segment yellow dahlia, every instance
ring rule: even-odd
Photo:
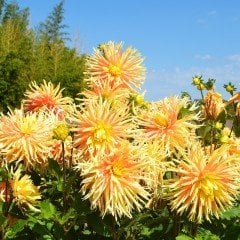
[[[190,220],[200,223],[205,219],[210,221],[210,217],[214,216],[218,218],[220,213],[233,204],[234,201],[240,187],[236,180],[239,176],[236,166],[231,164],[231,158],[221,154],[221,151],[216,150],[211,154],[206,154],[199,145],[196,145],[191,148],[183,161],[179,162],[176,172],[178,178],[172,180],[175,182],[169,187],[172,189],[171,196],[171,208],[181,214],[187,213]]]
[[[145,69],[142,65],[143,59],[140,54],[137,50],[130,47],[123,49],[123,44],[110,41],[109,43],[103,44],[97,49],[95,49],[94,55],[88,58],[86,65],[86,74],[89,78],[90,84],[95,79],[101,79],[101,81],[107,81],[116,82],[126,88],[140,87],[144,80],[145,74]]]
[[[104,101],[100,100],[98,101],[89,101],[83,109],[79,112],[75,121],[78,126],[74,130],[75,133],[74,138],[74,147],[79,149],[86,153],[93,153],[99,152],[104,153],[112,150],[121,140],[131,136],[131,132],[133,131],[132,123],[126,108],[122,107],[117,109],[111,107],[111,103]]]
[[[2,153],[5,158],[9,162],[16,160],[19,161],[23,160],[26,167],[33,164],[37,162],[42,163],[46,161],[49,152],[52,139],[52,124],[49,120],[44,113],[24,113],[22,109],[17,109],[5,116],[2,116],[1,120],[0,137],[0,144],[2,147]]]
[[[136,208],[138,211],[143,207],[144,203],[148,200],[149,194],[144,187],[140,184],[146,163],[142,163],[138,161],[138,156],[135,151],[133,153],[128,143],[125,143],[114,149],[110,154],[101,156],[102,157],[90,162],[85,162],[86,166],[82,168],[81,174],[83,178],[83,182],[82,190],[85,195],[84,199],[89,199],[93,208],[98,207],[103,217],[107,213],[112,214],[116,219],[124,215],[130,217],[132,217],[131,211]]]
[[[29,175],[26,174],[22,176],[20,167],[14,173],[12,170],[12,179],[10,180],[10,184],[13,196],[13,201],[15,201],[19,206],[24,208],[27,207],[31,210],[34,211],[38,211],[40,210],[35,207],[36,206],[41,198],[41,196],[39,192],[39,187],[35,186],[32,181]]]
[[[32,82],[29,87],[30,89],[25,93],[26,99],[23,100],[24,110],[33,112],[41,110],[50,110],[52,111],[61,118],[65,116],[67,112],[72,111],[71,103],[72,104],[73,103],[72,99],[68,97],[63,97],[62,94],[63,89],[60,89],[60,85],[59,83],[56,87],[50,82],[46,83],[45,79],[42,84],[39,86],[36,82]]]
[[[159,141],[159,144],[163,145],[165,150],[168,155],[177,150],[180,152],[184,152],[184,150],[194,139],[195,135],[193,131],[197,128],[197,125],[193,123],[193,120],[198,120],[199,116],[193,112],[195,109],[195,105],[192,105],[190,109],[188,114],[181,116],[180,112],[182,108],[187,108],[188,102],[190,101],[186,98],[181,99],[177,97],[169,97],[155,103],[149,104],[148,109],[142,112],[138,117],[139,121],[138,122],[143,130],[143,139],[146,139],[146,141],[153,140]],[[142,142],[142,135],[141,140]]]

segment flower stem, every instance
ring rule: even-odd
[[[61,144],[62,146],[62,155],[63,171],[63,211],[66,212],[66,199],[67,195],[66,190],[66,167],[65,163],[66,165],[65,160],[65,149],[64,142],[63,140]]]

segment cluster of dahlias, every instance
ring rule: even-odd
[[[168,203],[172,211],[187,215],[191,221],[201,222],[205,219],[210,220],[211,216],[219,217],[220,213],[233,204],[239,190],[239,173],[240,156],[239,141],[233,134],[225,135],[226,140],[221,146],[211,142],[207,144],[196,135],[198,128],[204,125],[204,119],[209,119],[214,122],[218,115],[224,110],[225,106],[219,94],[212,91],[208,92],[204,99],[205,103],[201,109],[188,98],[172,96],[156,102],[146,102],[140,89],[145,77],[145,69],[143,65],[143,59],[137,50],[130,47],[125,49],[122,43],[109,42],[99,46],[87,60],[85,78],[88,84],[88,89],[81,93],[79,104],[74,104],[71,98],[63,96],[59,85],[55,86],[50,82],[44,82],[39,87],[35,82],[31,84],[20,109],[12,110],[6,115],[0,115],[0,153],[2,157],[2,166],[7,166],[12,163],[16,163],[16,168],[10,171],[9,185],[11,197],[21,207],[27,207],[33,210],[37,210],[36,206],[41,198],[41,188],[34,185],[29,176],[21,174],[20,163],[28,172],[35,168],[47,168],[48,158],[54,159],[61,164],[66,160],[66,166],[77,170],[83,179],[81,190],[85,199],[90,200],[92,208],[98,208],[102,216],[106,214],[111,214],[117,219],[123,216],[131,217],[134,210],[140,211],[145,206],[152,207],[155,199],[164,198]],[[1,186],[1,199],[6,201],[8,192]],[[195,77],[194,81],[201,81]]]

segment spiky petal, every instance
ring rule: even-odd
[[[90,84],[94,83],[95,80],[99,81],[109,81],[113,83],[116,82],[126,88],[139,88],[143,82],[145,75],[145,69],[142,65],[143,59],[136,49],[129,47],[127,49],[123,49],[123,43],[115,43],[111,41],[101,45],[98,49],[95,49],[94,55],[89,57],[86,63],[86,75]]]
[[[153,103],[149,105],[147,110],[143,111],[138,117],[139,121],[138,122],[143,130],[143,135],[140,140],[146,139],[146,141],[151,140],[155,140],[159,141],[159,144],[164,146],[165,152],[169,155],[176,150],[180,152],[184,152],[186,147],[193,142],[195,136],[193,132],[198,126],[192,121],[199,119],[199,115],[194,113],[195,106],[193,105],[187,110],[187,106],[190,101],[186,98],[181,99],[177,97],[170,97],[162,100],[158,102]],[[181,111],[184,107],[188,112],[188,114],[181,116]]]
[[[3,155],[9,163],[10,162],[15,160],[20,161],[24,161],[25,166],[28,167],[37,163],[42,163],[47,161],[47,156],[49,152],[52,141],[52,123],[44,113],[24,113],[22,109],[16,109],[12,112],[7,113],[9,114],[1,117],[0,140],[1,150]]]
[[[63,89],[60,89],[60,85],[59,83],[56,87],[50,82],[46,82],[44,79],[43,82],[40,86],[35,82],[32,82],[29,86],[29,90],[25,93],[26,99],[23,100],[24,111],[28,111],[35,112],[41,110],[50,110],[60,117],[64,117],[67,113],[72,111],[72,109],[71,105],[73,102],[72,98],[67,97],[63,97],[62,94]]]
[[[100,154],[94,161],[86,162],[81,172],[84,179],[82,190],[85,195],[85,199],[89,199],[93,208],[98,208],[103,216],[107,213],[112,214],[116,219],[125,215],[125,216],[132,217],[131,211],[135,208],[139,211],[143,206],[144,203],[148,200],[149,194],[146,190],[140,183],[142,174],[147,163],[139,163],[137,154],[133,153],[128,143],[126,144],[122,144],[117,148],[116,148],[108,155],[103,155],[99,158]]]
[[[187,213],[190,220],[200,223],[205,219],[210,221],[211,216],[219,217],[220,213],[233,204],[234,200],[238,194],[239,184],[236,179],[240,178],[237,170],[236,165],[231,164],[231,158],[223,155],[222,156],[221,151],[216,150],[210,155],[205,153],[199,145],[194,145],[189,151],[185,160],[180,162],[176,170],[178,178],[174,179],[174,183],[169,187],[172,189],[171,194],[171,204],[172,210],[176,210],[179,214]]]
[[[95,154],[97,151],[102,153],[112,151],[118,143],[130,136],[133,130],[133,126],[131,122],[131,118],[129,117],[128,110],[123,106],[117,109],[113,108],[110,102],[104,101],[100,99],[99,101],[91,101],[79,112],[75,121],[77,123],[77,127],[74,130],[75,134],[74,139],[74,147],[78,148],[86,153],[90,153]]]
[[[41,198],[38,187],[34,185],[29,175],[26,174],[22,176],[21,172],[21,168],[19,167],[16,171],[12,171],[12,179],[10,180],[10,184],[13,196],[13,201],[14,201],[21,207],[27,207],[31,210],[34,211],[38,211],[40,210],[35,207],[36,206]]]

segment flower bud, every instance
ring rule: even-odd
[[[198,90],[202,90],[206,89],[206,87],[204,83],[200,83],[197,87]]]
[[[199,76],[194,76],[192,80],[192,84],[195,85],[199,85],[201,82],[201,77]]]
[[[68,126],[64,123],[60,123],[58,126],[53,129],[54,138],[58,140],[64,141],[68,136],[69,134],[69,130]]]
[[[215,120],[218,116],[223,110],[224,109],[224,105],[221,94],[211,91],[210,92],[209,90],[204,99],[204,103],[203,112],[206,118],[210,119]]]

